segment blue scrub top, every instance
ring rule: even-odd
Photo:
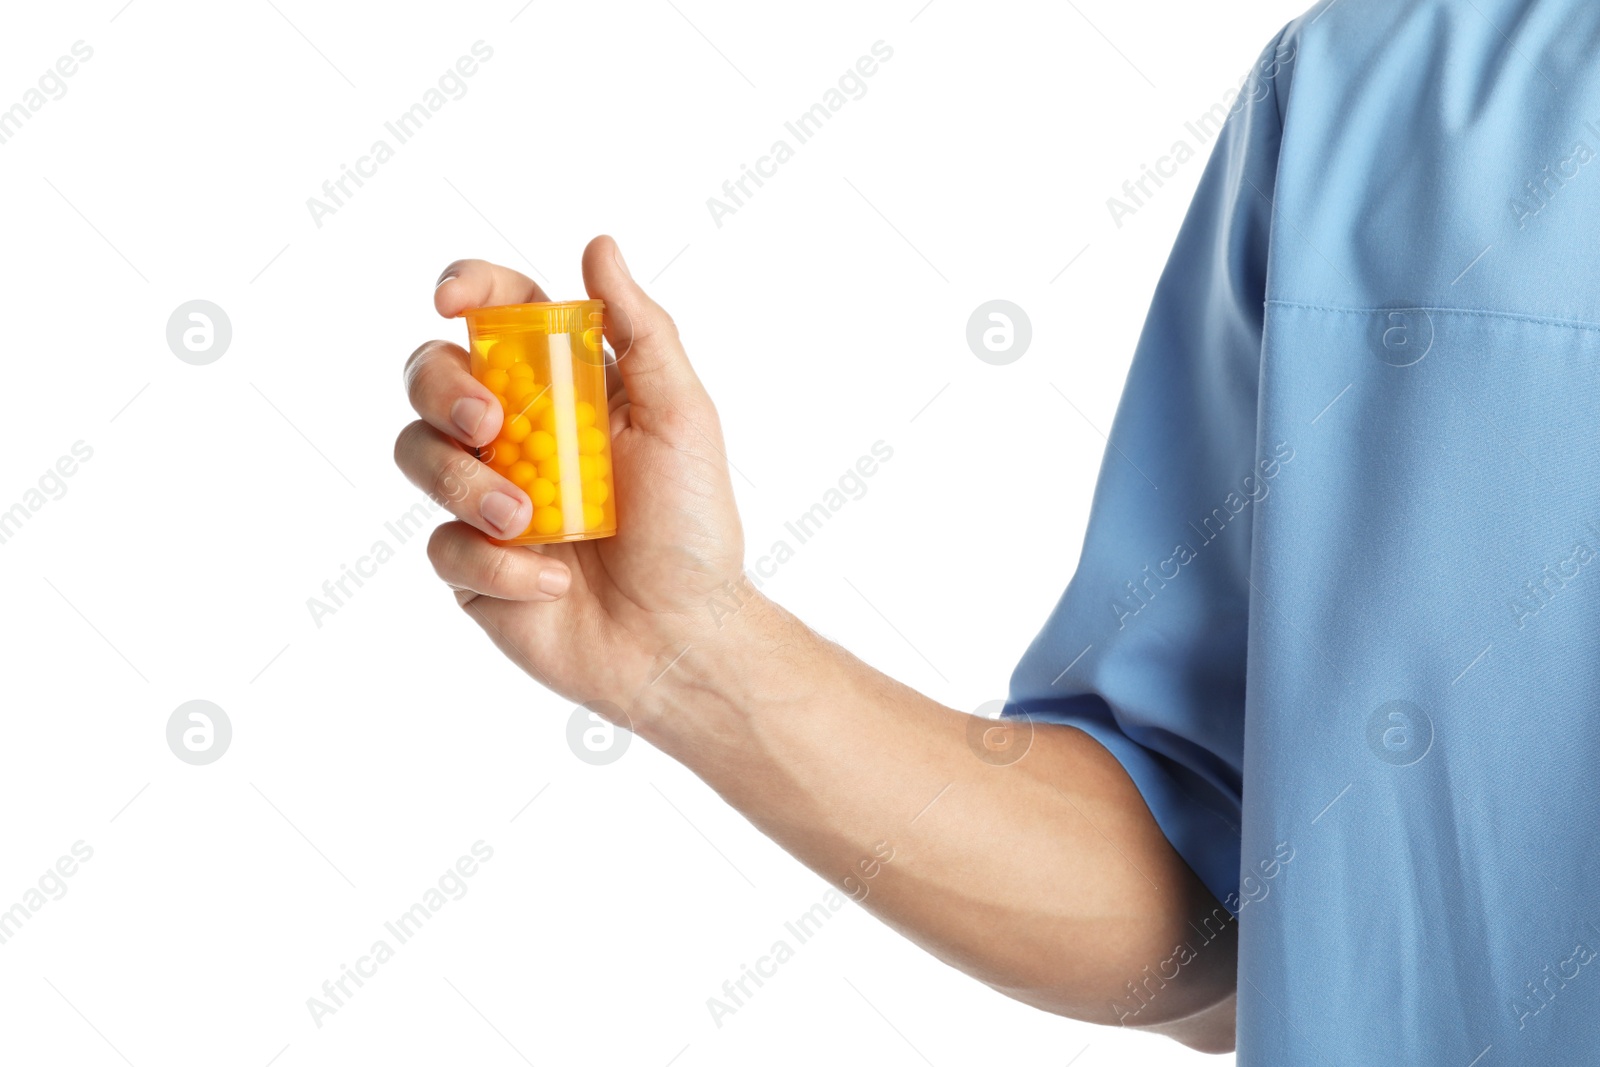
[[[1600,5],[1588,0],[1332,0],[1292,22],[1270,43],[1226,122],[1198,127],[1214,139],[1204,177],[1153,299],[1103,461],[1080,563],[1059,603],[1015,671],[1005,714],[1072,725],[1094,736],[1125,766],[1170,842],[1239,923],[1238,1062],[1242,1067],[1397,1064],[1450,1067],[1600,1063],[1600,291]],[[1105,1021],[1135,1023],[1150,984],[1141,975]],[[1182,963],[1150,961],[1171,977]]]

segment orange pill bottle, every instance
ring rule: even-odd
[[[504,414],[501,432],[491,444],[478,450],[478,457],[529,495],[534,506],[529,526],[516,537],[494,542],[504,545],[545,544],[613,536],[617,528],[602,336],[604,308],[601,300],[490,306],[463,312],[468,325],[472,376],[496,395]]]

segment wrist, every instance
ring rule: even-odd
[[[821,684],[817,667],[824,658],[824,642],[787,610],[747,586],[736,611],[727,612],[682,645],[662,653],[659,671],[634,699],[633,731],[658,748],[686,762],[694,752],[708,758],[710,749],[739,744],[748,734],[753,717],[769,706],[805,702],[807,693]]]

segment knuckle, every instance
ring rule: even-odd
[[[457,450],[455,454],[442,462],[435,468],[429,490],[430,497],[439,505],[449,507],[462,501],[472,492],[474,482],[480,473],[481,461]]]
[[[393,450],[394,463],[403,470],[407,468],[407,459],[415,452],[418,441],[418,436],[424,425],[420,420],[416,420],[403,427],[397,435]]]
[[[677,407],[668,407],[658,413],[658,430],[664,435],[675,439],[687,436],[691,433],[693,426],[692,422]]]
[[[434,528],[426,547],[427,556],[437,576],[444,580],[448,578],[446,571],[453,554],[451,524],[447,523]]]
[[[440,568],[445,560],[445,553],[450,551],[446,545],[449,535],[444,532],[451,523],[445,523],[434,527],[434,532],[427,537],[427,560],[434,565],[434,573],[441,577]]]
[[[633,341],[637,345],[674,345],[679,343],[680,337],[677,324],[670,314],[658,307],[649,314],[640,317],[636,324]]]
[[[681,404],[674,404],[654,413],[656,421],[654,430],[670,440],[703,444],[709,428],[705,415],[698,411],[688,410]]]
[[[497,548],[487,554],[480,567],[481,584],[477,586],[491,595],[497,595],[503,591],[511,576],[509,570],[512,560],[512,554],[509,549]]]
[[[403,367],[403,374],[408,384],[414,378],[418,368],[429,352],[439,342],[435,340],[429,340],[418,346],[407,358]]]
[[[408,394],[415,400],[428,371],[437,363],[437,354],[450,343],[436,338],[423,343],[408,357],[403,370],[403,381]]]

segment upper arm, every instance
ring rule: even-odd
[[[1187,915],[1158,917],[1158,924],[1177,931],[1214,913],[1233,938],[1238,901],[1246,665],[1251,606],[1252,511],[1263,505],[1281,463],[1272,442],[1258,441],[1257,405],[1269,241],[1282,122],[1280,106],[1294,52],[1287,27],[1263,52],[1240,103],[1224,123],[1148,313],[1104,455],[1081,558],[1070,584],[1013,675],[1005,715],[1073,726],[1094,738],[1121,766],[1160,832],[1201,888]],[[1200,1016],[1150,1027],[1198,1047],[1232,1043],[1231,972]]]

